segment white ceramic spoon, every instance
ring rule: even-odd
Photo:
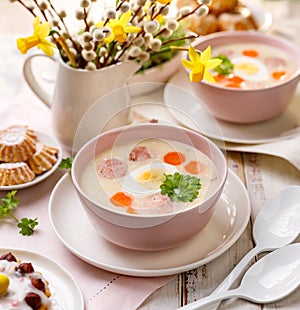
[[[244,276],[240,286],[235,289],[216,293],[180,308],[182,310],[188,310],[203,309],[203,307],[217,301],[234,297],[237,297],[260,303],[270,303],[281,299],[287,296],[295,290],[300,284],[300,243],[295,243],[281,248],[266,256],[251,266]]]
[[[283,190],[266,204],[259,212],[255,220],[253,227],[253,236],[256,246],[246,254],[236,266],[217,288],[213,292],[212,294],[228,290],[232,285],[246,269],[251,259],[260,253],[273,250],[284,246],[294,241],[300,232],[300,186],[289,186]],[[209,309],[216,309],[220,303],[218,303],[209,306]]]

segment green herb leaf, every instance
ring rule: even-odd
[[[72,168],[72,164],[75,157],[75,154],[70,157],[63,159],[62,160],[59,166],[59,169],[70,169]]]
[[[214,69],[214,71],[221,75],[227,75],[231,74],[234,68],[234,66],[232,62],[230,60],[226,55],[220,55],[216,57],[214,57],[222,60],[222,63]]]
[[[6,194],[6,197],[2,198],[2,202],[0,206],[0,218],[9,217],[15,221],[17,222],[17,227],[21,228],[20,233],[19,231],[20,234],[30,236],[34,231],[35,226],[38,225],[37,218],[33,219],[23,218],[19,221],[13,214],[12,211],[19,205],[19,201],[17,197],[14,195],[18,192],[16,191],[11,191]]]
[[[169,174],[169,175],[164,174],[165,178],[160,187],[162,195],[168,195],[172,201],[192,202],[198,195],[201,187],[200,179],[196,177],[188,175],[183,175],[177,172],[176,171],[173,175]]]
[[[9,215],[10,212],[18,206],[19,202],[19,201],[15,195],[17,191],[11,191],[6,194],[6,197],[2,198],[2,202],[0,206],[0,218]]]
[[[22,218],[17,225],[17,226],[22,229],[19,232],[20,234],[29,236],[33,234],[35,226],[38,225],[37,218],[34,219]]]

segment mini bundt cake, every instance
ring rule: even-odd
[[[0,161],[5,162],[20,162],[25,161],[35,153],[36,149],[36,145],[37,137],[33,130],[30,130],[27,126],[15,125],[16,126],[11,126],[4,130],[0,131]]]
[[[53,165],[57,162],[58,158],[58,149],[53,147],[49,146],[39,143],[37,143],[36,146],[36,151],[33,155],[33,156],[29,158],[27,162],[29,166],[36,175],[38,175],[52,168]]]
[[[18,261],[13,254],[10,252],[0,256],[0,309],[7,309],[11,310],[16,309],[22,309],[45,310],[52,309],[51,304],[52,303],[50,299],[51,294],[48,281],[43,276],[40,272],[35,271],[34,268],[30,262],[24,262]]]
[[[0,185],[3,186],[7,186],[16,185],[29,182],[33,180],[35,178],[35,174],[25,162],[18,162],[14,163],[1,163],[0,166]]]

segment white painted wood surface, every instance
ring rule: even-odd
[[[264,204],[281,190],[290,185],[300,185],[300,171],[283,159],[267,155],[227,152],[228,164],[231,169],[242,179],[247,188],[251,203],[251,218],[246,229],[237,242],[227,251],[222,255],[213,261],[197,269],[179,275],[168,285],[160,289],[147,299],[139,309],[140,310],[177,309],[175,308],[194,301],[211,293],[222,281],[232,269],[240,260],[255,244],[252,238],[252,225],[257,214]],[[274,21],[271,31],[291,39],[291,37],[299,46],[300,42],[300,37],[299,33],[300,29],[299,17],[300,13],[300,1],[262,1],[265,8],[271,11],[273,15]],[[221,303],[218,309],[231,310],[286,309],[293,310],[300,309],[300,288],[291,295],[279,302],[263,305],[253,303],[239,299],[232,301],[226,301]],[[299,236],[294,242],[300,242]],[[234,286],[239,285],[238,280]],[[264,252],[260,257],[266,254]]]

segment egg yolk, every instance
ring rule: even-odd
[[[164,177],[164,173],[166,173],[167,172],[163,169],[152,169],[150,170],[146,170],[137,176],[136,180],[144,187],[150,189],[154,189],[159,187]]]
[[[256,64],[250,63],[244,62],[246,63],[240,63],[235,65],[236,70],[237,70],[244,73],[249,75],[256,74],[259,70],[258,66]]]
[[[2,274],[0,274],[0,295],[6,292],[9,286],[9,279],[6,275]]]

